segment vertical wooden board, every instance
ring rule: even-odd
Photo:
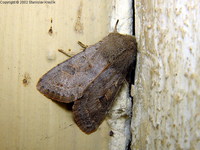
[[[110,9],[111,1],[105,0],[100,0],[92,1],[88,0],[66,1],[57,1],[53,4],[0,4],[0,69],[1,67],[0,77],[0,150],[11,149],[24,149],[28,150],[33,149],[42,150],[46,149],[59,150],[67,149],[74,150],[82,149],[87,150],[97,150],[108,149],[109,135],[109,129],[106,122],[101,125],[97,132],[87,135],[81,132],[74,122],[71,111],[67,110],[65,104],[59,104],[48,99],[39,93],[35,87],[38,80],[42,75],[54,66],[68,58],[56,50],[63,49],[70,55],[74,55],[82,50],[77,44],[78,39],[86,44],[94,44],[108,34]]]
[[[200,149],[200,131],[200,89],[200,80],[199,76],[200,72],[200,19],[200,5],[199,0],[194,0],[190,1],[184,0],[154,0],[150,1],[144,0],[138,0],[135,2],[136,24],[136,36],[138,43],[138,58],[136,74],[134,103],[132,121],[132,149],[173,149]]]

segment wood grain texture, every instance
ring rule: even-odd
[[[135,92],[132,122],[132,149],[164,149],[168,150],[179,149],[184,149],[196,150],[200,149],[200,133],[200,77],[200,27],[200,14],[199,10],[200,6],[199,0],[186,1],[182,1],[168,0],[170,1],[158,0],[146,1],[142,0],[138,0],[135,2],[136,18],[136,37],[138,40],[138,61],[136,73],[136,83],[134,93]]]
[[[45,71],[51,68],[60,62],[65,61],[67,57],[56,51],[62,49],[73,55],[81,51],[80,47],[76,44],[78,40],[89,45],[98,41],[108,34],[109,11],[110,2],[102,0],[92,1],[87,0],[82,1],[82,13],[80,21],[83,26],[83,32],[79,34],[74,28],[76,24],[77,16],[81,1],[68,1],[58,1],[53,5],[0,5],[0,69],[1,67],[0,77],[0,150],[10,149],[14,150],[21,149],[31,150],[32,149],[42,150],[46,149],[53,150],[64,150],[68,149],[72,150],[83,149],[87,150],[94,149],[100,150],[104,149],[108,149],[109,135],[109,128],[105,122],[98,131],[89,136],[82,133],[74,123],[72,114],[67,110],[65,105],[55,103],[49,101],[36,90],[35,86],[38,80]],[[49,30],[52,25],[52,35],[49,34]]]

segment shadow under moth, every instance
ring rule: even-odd
[[[93,45],[89,46],[83,51],[61,63],[56,66],[49,71],[41,77],[37,84],[37,89],[44,95],[48,98],[57,101],[65,103],[69,103],[74,102],[72,109],[75,121],[79,128],[85,133],[89,134],[97,130],[100,125],[104,119],[112,104],[118,92],[126,78],[132,63],[136,60],[136,40],[134,36],[128,35],[124,35],[117,32],[117,20],[114,31],[97,43]]]

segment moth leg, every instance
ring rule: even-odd
[[[85,49],[89,46],[82,43],[83,42],[78,41],[78,44],[84,49]]]
[[[71,55],[67,54],[64,50],[60,49],[57,50],[62,53],[68,57],[73,57]]]

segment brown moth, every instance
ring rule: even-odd
[[[38,81],[37,88],[42,94],[51,99],[57,101],[65,103],[75,102],[72,109],[74,117],[75,122],[83,132],[89,134],[97,130],[97,129],[104,119],[112,104],[118,92],[126,78],[128,72],[132,63],[136,60],[136,38],[130,35],[125,35],[118,33],[116,28],[118,21],[115,26],[115,30],[107,36],[102,40],[95,44],[88,47],[83,51],[74,56],[67,60],[59,64],[55,67],[49,71]]]

